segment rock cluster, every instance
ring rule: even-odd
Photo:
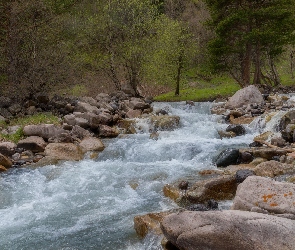
[[[259,249],[263,250],[276,249],[295,249],[294,233],[295,221],[295,183],[295,152],[295,113],[293,109],[295,102],[295,97],[275,94],[262,95],[255,86],[250,86],[239,91],[225,103],[215,103],[211,110],[213,114],[223,115],[224,122],[230,123],[225,131],[218,131],[220,139],[240,136],[246,133],[245,124],[251,123],[256,117],[267,124],[273,117],[277,117],[277,126],[273,126],[271,130],[255,137],[253,142],[246,148],[228,148],[219,153],[213,162],[217,169],[203,170],[199,174],[205,176],[205,180],[195,182],[182,180],[164,186],[163,191],[164,195],[175,201],[183,209],[176,213],[172,211],[159,222],[166,241],[171,243],[178,249],[219,249]],[[233,199],[233,204],[230,210],[218,211],[207,211],[217,209],[209,206],[207,202],[224,200],[225,199]]]
[[[9,124],[10,119],[47,111],[59,116],[62,122],[61,125],[48,124],[28,125],[22,128],[23,134],[27,137],[16,144],[9,142],[0,142],[0,159],[1,171],[5,171],[8,168],[21,166],[38,162],[44,157],[60,160],[79,160],[83,158],[83,154],[87,151],[101,151],[105,148],[100,138],[109,138],[118,136],[119,133],[136,133],[135,128],[131,126],[132,120],[124,131],[117,125],[123,123],[130,118],[138,117],[144,114],[148,114],[152,112],[151,99],[137,98],[133,97],[121,91],[109,95],[110,94],[99,93],[96,98],[88,97],[75,98],[56,96],[50,97],[45,94],[37,94],[34,99],[26,100],[22,103],[18,103],[7,97],[0,97],[0,120]],[[21,126],[9,126],[1,131],[1,125],[0,128],[1,133],[10,134],[15,133]],[[163,117],[154,122],[156,127],[166,126],[162,123]]]

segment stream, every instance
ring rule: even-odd
[[[246,135],[228,139],[220,139],[217,130],[224,130],[228,125],[220,122],[220,116],[210,114],[210,107],[213,103],[196,103],[194,107],[181,103],[155,103],[154,107],[165,109],[169,114],[181,116],[181,127],[173,131],[160,131],[158,140],[149,139],[149,127],[145,120],[137,121],[138,133],[133,135],[125,135],[120,138],[105,141],[106,149],[100,153],[97,159],[86,158],[79,162],[65,162],[36,169],[28,168],[12,169],[0,176],[0,249],[4,250],[37,249],[64,249],[68,250],[83,249],[112,250],[116,249],[139,250],[161,249],[160,244],[161,238],[149,234],[144,240],[138,238],[133,227],[133,219],[135,215],[168,210],[177,207],[175,203],[169,199],[164,197],[162,190],[164,185],[180,179],[199,179],[198,172],[205,169],[214,169],[212,160],[222,149],[247,146],[258,132],[256,124],[248,126]],[[225,202],[219,205],[225,208],[229,205]]]

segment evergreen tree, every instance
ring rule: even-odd
[[[211,16],[210,26],[215,32],[215,38],[209,43],[209,51],[211,55],[211,61],[215,70],[229,71],[232,75],[242,87],[251,83],[256,84],[260,84],[262,80],[267,83],[279,84],[279,80],[274,63],[274,59],[283,52],[284,46],[294,42],[295,20],[294,18],[295,0],[238,0],[205,0],[209,9]],[[262,72],[262,66],[268,63],[271,74],[267,75]],[[254,76],[250,75],[253,68],[254,70]]]

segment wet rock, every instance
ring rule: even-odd
[[[7,170],[4,166],[0,165],[0,173],[3,172],[7,171]]]
[[[258,207],[261,211],[266,211],[271,213],[280,214],[295,214],[295,185],[291,183],[278,182],[271,179],[258,176],[250,176],[241,184],[239,186],[235,197],[231,209],[236,210],[252,211]]]
[[[45,139],[49,139],[49,138],[53,137],[62,133],[66,133],[66,130],[62,129],[62,128],[57,126],[53,124],[42,124],[38,125],[28,125],[23,128],[24,135],[29,136],[37,136],[41,137]]]
[[[196,182],[195,184],[186,191],[186,198],[189,202],[194,203],[202,203],[207,201],[211,199],[217,200],[232,199],[234,196],[236,191],[237,185],[236,180],[234,176],[222,176],[202,181]]]
[[[97,138],[91,137],[86,137],[79,144],[81,148],[85,151],[103,151],[105,147],[101,140]]]
[[[149,138],[153,140],[158,140],[159,136],[159,133],[157,132],[154,132],[150,133],[150,134]]]
[[[172,213],[173,212],[166,211],[168,212],[152,213],[136,216],[134,218],[134,228],[138,236],[142,237],[142,238],[146,236],[147,234],[152,232],[152,233],[160,235],[162,232],[160,228],[160,222],[162,222],[163,218],[168,215]]]
[[[110,138],[117,137],[119,135],[119,131],[114,127],[112,127],[105,125],[100,125],[99,128],[99,136],[102,137],[106,137]]]
[[[150,119],[152,124],[154,128],[154,130],[169,130],[167,131],[173,130],[179,127],[180,125],[180,117],[178,116],[172,116],[165,115],[161,116],[152,116]]]
[[[12,167],[12,162],[5,156],[1,154],[0,155],[0,165],[1,165],[6,168],[8,168]]]
[[[246,105],[255,103],[259,104],[264,102],[263,96],[257,87],[253,85],[251,85],[247,87],[237,91],[233,96],[229,98],[228,102],[226,103],[226,107],[238,108],[243,106]]]
[[[249,117],[241,116],[243,117],[234,118],[230,118],[230,123],[233,124],[239,125],[244,124],[249,124],[256,118],[254,117]]]
[[[113,119],[112,115],[109,114],[105,112],[103,112],[99,114],[98,117],[99,121],[100,121],[99,123],[103,125],[108,125],[112,123]]]
[[[51,165],[57,165],[59,161],[59,159],[55,157],[51,156],[44,156],[46,157],[42,157],[38,162],[35,162],[30,165],[31,168],[35,168],[40,167]]]
[[[0,154],[2,154],[6,156],[12,156],[14,154],[16,146],[16,144],[11,142],[1,142],[0,145]]]
[[[189,185],[189,182],[187,181],[182,181],[178,184],[178,188],[182,190],[187,190]]]
[[[217,166],[218,167],[226,167],[233,164],[237,164],[239,157],[239,150],[235,149],[227,149],[223,151],[216,157],[215,163]]]
[[[230,131],[231,132],[222,131],[218,131],[218,133],[220,137],[220,139],[227,138],[231,138],[236,137],[236,134],[234,132]]]
[[[226,132],[234,132],[237,136],[244,135],[246,132],[245,128],[243,127],[245,126],[239,125],[230,125],[226,128]]]
[[[281,163],[277,161],[271,160],[272,161],[268,161],[261,163],[254,168],[254,170],[255,174],[259,176],[272,177],[272,178],[276,176],[295,172],[295,167],[291,164],[289,164]]]
[[[36,136],[30,136],[24,139],[19,141],[17,145],[18,148],[24,148],[25,150],[29,150],[35,153],[40,152],[44,152],[45,148],[47,144],[42,137]]]
[[[238,183],[242,183],[247,177],[255,175],[255,172],[252,170],[246,169],[242,169],[244,170],[238,170],[235,175],[236,179],[237,184]]]
[[[122,120],[119,120],[117,123],[118,128],[120,129],[121,133],[126,134],[135,134],[136,132],[135,125],[135,121],[133,120],[126,119]]]
[[[46,146],[45,151],[46,156],[49,156],[55,158],[59,160],[73,160],[75,161],[82,160],[84,155],[80,147],[74,144],[70,143],[51,143]]]
[[[167,184],[163,187],[163,191],[164,195],[165,196],[176,202],[177,202],[178,199],[181,198],[182,194],[182,192],[177,186],[169,184]]]
[[[245,164],[252,162],[253,160],[253,155],[249,152],[245,151],[242,151],[241,153],[240,151],[239,162],[243,164],[247,163]]]
[[[184,250],[208,249],[229,250],[258,250],[294,249],[295,241],[295,223],[291,220],[274,216],[244,211],[225,210],[223,211],[214,211],[196,212],[186,211],[179,213],[174,213],[165,217],[161,224],[161,228],[166,238],[174,245]]]

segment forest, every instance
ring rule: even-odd
[[[144,92],[152,94],[171,89],[178,96],[181,88],[185,88],[189,82],[213,78],[218,75],[224,74],[235,81],[241,88],[250,84],[274,86],[282,85],[287,78],[289,84],[294,84],[295,0],[241,0],[237,1],[219,0],[94,0],[1,0],[0,7],[0,87],[0,94],[19,98],[31,97],[38,92],[78,95],[83,94],[94,94],[130,88],[139,96]]]

